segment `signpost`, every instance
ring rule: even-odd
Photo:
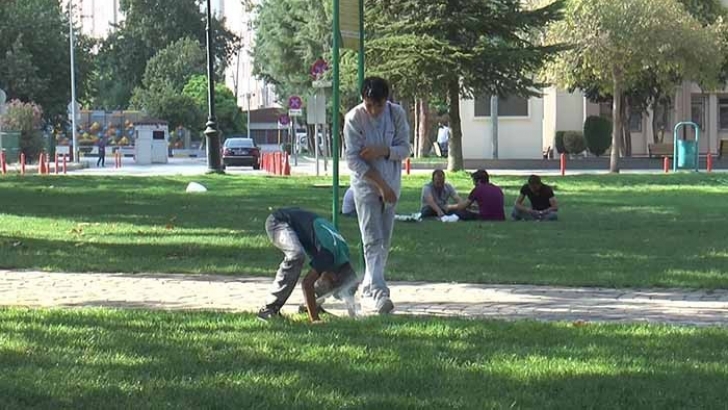
[[[295,95],[290,97],[288,101],[289,110],[288,117],[297,117],[303,115],[303,109],[302,111],[303,103],[301,97]],[[289,141],[291,146],[291,150],[293,154],[294,161],[294,165],[298,165],[297,157],[298,143],[297,139],[295,136],[295,119],[290,121]]]

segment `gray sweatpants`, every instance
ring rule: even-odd
[[[377,301],[384,297],[389,297],[390,293],[384,275],[387,263],[394,224],[395,206],[385,206],[378,196],[367,195],[360,197],[355,196],[355,202],[363,244],[366,268],[362,283],[362,295],[373,299]]]
[[[265,225],[266,231],[272,243],[280,250],[284,253],[284,259],[280,265],[273,283],[270,290],[270,294],[266,302],[266,307],[271,308],[280,309],[285,303],[295,288],[302,271],[306,255],[303,247],[294,231],[287,223],[276,219],[271,214],[267,219]]]

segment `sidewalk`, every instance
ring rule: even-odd
[[[692,325],[728,325],[728,290],[702,291],[663,289],[622,290],[597,288],[566,288],[562,287],[436,283],[393,282],[390,286],[396,314],[427,315],[503,319],[531,319],[549,321],[570,321],[652,323],[662,323]],[[130,308],[239,311],[256,311],[264,301],[271,279],[265,278],[206,275],[63,273],[0,270],[0,306],[53,307],[73,307],[96,306],[115,308]],[[301,291],[295,290],[283,313],[294,313],[302,301]],[[344,306],[338,302],[324,305],[335,314],[344,315]]]

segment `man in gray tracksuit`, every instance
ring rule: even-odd
[[[362,308],[382,314],[390,313],[394,308],[384,276],[388,257],[395,216],[395,206],[400,194],[402,161],[410,155],[409,127],[404,109],[398,105],[388,102],[389,86],[386,80],[376,77],[368,77],[364,82],[362,89],[362,103],[348,112],[345,118],[344,134],[346,146],[346,159],[351,172],[351,187],[353,191],[364,250],[366,269],[361,285],[362,293]]]

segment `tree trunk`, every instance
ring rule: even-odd
[[[631,110],[628,97],[624,96],[622,106],[622,122],[621,126],[622,130],[622,144],[623,142],[622,150],[623,156],[631,157],[632,153],[631,132]]]
[[[451,133],[448,148],[448,171],[459,171],[464,170],[462,144],[462,135],[461,122],[459,110],[460,93],[459,84],[459,79],[456,77],[448,82],[448,96],[449,116]]]
[[[650,106],[652,113],[652,117],[651,121],[652,125],[652,139],[653,143],[658,143],[659,139],[657,127],[658,125],[657,109],[659,102],[659,97],[654,99]]]
[[[622,113],[622,89],[621,76],[616,68],[613,73],[613,79],[614,87],[613,98],[612,123],[614,124],[612,132],[612,147],[610,159],[610,173],[620,173],[620,167],[619,162],[620,156],[622,127],[620,126]]]
[[[429,136],[429,124],[430,120],[429,103],[428,98],[420,98],[418,101],[418,118],[419,122],[418,129],[418,134],[416,137],[419,143],[418,147],[419,151],[417,154],[418,157],[424,157],[428,154],[431,143]]]
[[[414,121],[412,122],[413,126],[414,136],[413,151],[416,158],[419,158],[420,156],[419,152],[421,143],[419,137],[420,133],[419,131],[420,125],[420,121],[419,117],[420,113],[419,108],[419,98],[415,96],[414,103]]]

